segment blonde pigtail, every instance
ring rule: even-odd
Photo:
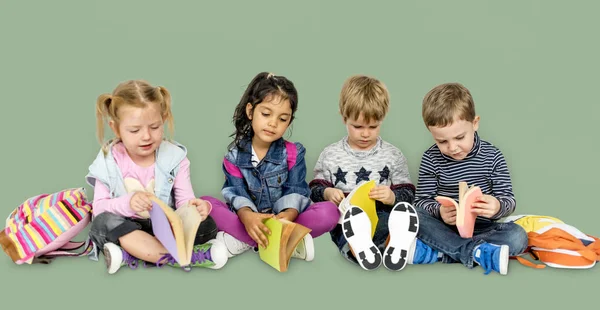
[[[170,92],[164,87],[158,86],[157,89],[160,94],[162,98],[162,102],[161,106],[162,110],[161,112],[164,122],[166,122],[169,130],[170,136],[173,137],[174,135],[174,119],[172,111],[172,100]]]
[[[106,154],[104,139],[104,122],[105,118],[109,115],[109,111],[112,100],[112,95],[108,94],[102,94],[97,98],[96,109],[96,133],[98,141],[102,147],[105,154]]]

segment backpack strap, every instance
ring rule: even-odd
[[[87,243],[85,242],[87,241],[78,241],[80,242],[69,241],[69,242],[61,247],[60,250],[75,250],[80,248]]]
[[[530,256],[534,259],[537,260],[534,254],[530,251],[524,253],[524,255],[521,255],[514,257],[518,262],[525,266],[537,269],[542,269],[546,267],[546,265],[544,264],[537,264],[525,258],[525,256]]]
[[[89,237],[86,241],[80,242],[69,242],[60,248],[54,251],[49,252],[34,259],[31,263],[40,263],[47,264],[51,262],[54,258],[59,257],[78,257],[90,254],[94,248],[94,244]],[[75,250],[81,249],[83,246],[83,251],[77,252]]]
[[[295,143],[287,141],[285,141],[285,146],[287,154],[287,159],[288,171],[289,171],[293,168],[296,163],[297,157],[298,152]]]

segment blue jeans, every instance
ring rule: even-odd
[[[386,242],[389,235],[388,221],[391,210],[394,206],[389,206],[381,208],[377,207],[378,223],[372,240],[382,254],[384,251],[386,246]],[[348,260],[358,265],[358,262],[350,250],[348,243],[343,234],[342,228],[342,224],[337,224],[335,228],[330,233],[332,241],[336,244],[341,254]]]
[[[493,221],[478,218],[475,225],[474,233],[472,238],[462,238],[458,233],[456,226],[451,226],[446,224],[440,219],[434,217],[421,208],[416,208],[419,218],[419,229],[417,238],[435,250],[444,254],[441,260],[442,263],[461,263],[469,268],[473,268],[473,249],[478,245],[485,242],[498,245],[509,245],[509,256],[515,256],[522,253],[527,247],[528,243],[528,236],[524,229],[519,225],[512,223],[500,223]]]

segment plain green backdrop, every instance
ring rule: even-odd
[[[308,180],[321,149],[346,134],[337,110],[339,91],[344,80],[352,74],[371,74],[386,83],[391,94],[391,108],[382,128],[382,137],[400,148],[408,159],[412,180],[416,185],[421,153],[433,142],[420,117],[420,105],[425,92],[440,83],[457,81],[471,89],[481,121],[480,135],[500,148],[508,161],[517,200],[517,214],[553,215],[589,234],[599,236],[598,178],[598,81],[600,46],[597,1],[299,1],[113,1],[14,1],[0,0],[0,83],[2,107],[0,167],[0,212],[6,216],[29,196],[85,185],[91,200],[93,193],[83,179],[99,148],[95,135],[95,102],[98,95],[112,91],[119,82],[129,79],[143,79],[172,91],[176,140],[188,146],[193,184],[197,195],[219,195],[223,179],[221,164],[232,129],[232,112],[250,79],[261,70],[289,77],[299,90],[299,107],[289,140],[302,142],[307,149]],[[148,306],[153,308],[210,309],[220,308],[297,309],[336,307],[351,309],[400,308],[457,306],[469,308],[500,309],[525,305],[551,305],[562,308],[597,292],[598,267],[589,270],[529,269],[512,260],[508,276],[484,275],[481,268],[469,269],[458,264],[410,266],[395,274],[383,268],[369,273],[343,260],[327,234],[316,239],[316,259],[312,262],[293,260],[287,273],[277,273],[251,252],[231,259],[222,270],[193,269],[190,274],[174,268],[123,270],[109,277],[102,263],[82,258],[65,258],[48,265],[16,265],[3,254],[0,265],[2,307],[46,307],[53,305],[69,309]]]

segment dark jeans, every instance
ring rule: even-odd
[[[378,222],[372,241],[378,248],[381,253],[383,253],[385,249],[388,236],[389,236],[388,219],[393,206],[387,206],[379,207],[379,206],[375,209],[378,216]],[[354,263],[359,264],[350,250],[348,243],[343,234],[341,224],[337,224],[335,228],[330,233],[332,241],[336,244],[341,254],[348,260]]]
[[[528,244],[528,237],[526,231],[519,225],[512,223],[499,223],[494,221],[482,219],[477,219],[474,231],[472,238],[462,238],[459,234],[456,226],[450,226],[444,223],[443,221],[432,216],[426,211],[420,208],[416,208],[419,218],[419,230],[417,236],[422,242],[428,245],[433,249],[443,253],[442,263],[461,263],[469,268],[473,268],[473,249],[478,245],[485,242],[498,245],[509,245],[509,256],[515,256],[522,253],[526,248]]]
[[[129,218],[107,212],[104,212],[94,217],[92,221],[89,235],[99,251],[102,251],[104,244],[110,242],[120,246],[119,238],[136,230],[141,230],[153,236],[152,223],[150,219],[143,219]],[[197,231],[194,243],[196,245],[205,243],[210,240],[215,238],[218,231],[215,221],[209,216],[200,225]]]

